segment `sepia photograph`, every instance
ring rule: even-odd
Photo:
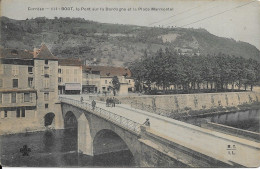
[[[13,167],[92,168],[96,167],[109,168],[231,168],[251,168],[260,166],[260,0],[95,0],[0,0],[0,166],[5,167]]]

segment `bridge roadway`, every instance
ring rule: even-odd
[[[150,121],[150,127],[149,131],[164,138],[198,152],[210,157],[216,159],[225,163],[233,164],[237,164],[248,167],[255,167],[259,166],[260,162],[260,143],[237,137],[214,131],[189,124],[148,112],[141,110],[133,108],[129,105],[123,104],[116,104],[116,107],[106,107],[106,102],[96,101],[96,106],[124,117],[140,124],[143,124],[148,117]],[[77,95],[63,95],[62,97],[79,100],[81,96]],[[89,100],[85,95],[84,102],[91,103],[92,100]],[[231,151],[229,151],[229,144],[231,149],[235,146],[233,150],[233,156]]]

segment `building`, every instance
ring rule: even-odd
[[[134,80],[131,73],[129,69],[121,67],[101,66],[85,66],[83,69],[83,91],[89,93],[87,92],[94,93],[92,92],[103,93],[110,93],[112,92],[110,86],[112,86],[112,80],[114,76],[117,76],[119,80],[120,84],[120,89],[117,94],[124,95],[128,94],[128,92],[130,92],[134,91]]]
[[[92,68],[85,66],[83,67],[82,76],[82,89],[83,93],[97,93],[99,92],[100,94],[100,84],[101,86],[100,79],[100,71],[96,70],[92,70]]]
[[[58,86],[59,94],[80,94],[82,90],[82,65],[79,59],[59,59],[58,62]]]
[[[6,134],[40,130],[44,130],[47,126],[55,128],[62,128],[63,124],[60,105],[58,104],[58,60],[49,50],[46,45],[43,44],[40,49],[34,49],[34,51],[7,49],[1,49],[0,54],[1,54],[0,75],[0,134]]]

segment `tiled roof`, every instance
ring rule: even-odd
[[[124,76],[131,77],[131,72],[128,68],[120,67],[103,66],[86,66],[85,69],[87,70],[96,71],[100,71],[100,76],[103,77],[107,77],[120,76]]]
[[[58,58],[53,55],[50,51],[45,44],[43,44],[40,49],[36,51],[35,55],[34,57],[34,52],[32,51],[25,50],[9,49],[0,48],[0,58],[11,59],[31,59],[35,58],[42,59],[57,60]]]
[[[57,60],[58,58],[53,55],[50,51],[45,44],[42,44],[41,48],[38,50],[36,55],[35,58],[40,59],[46,59],[53,60]]]
[[[22,50],[10,49],[6,49],[0,48],[0,58],[11,59],[33,59],[33,52],[30,52],[26,50]]]
[[[59,58],[58,60],[58,64],[62,66],[82,66],[82,64],[80,60],[79,59],[67,58]]]

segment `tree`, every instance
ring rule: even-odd
[[[112,86],[109,87],[112,88],[113,92],[114,97],[116,94],[116,92],[118,92],[120,88],[120,84],[119,80],[117,76],[114,76],[112,79]]]

